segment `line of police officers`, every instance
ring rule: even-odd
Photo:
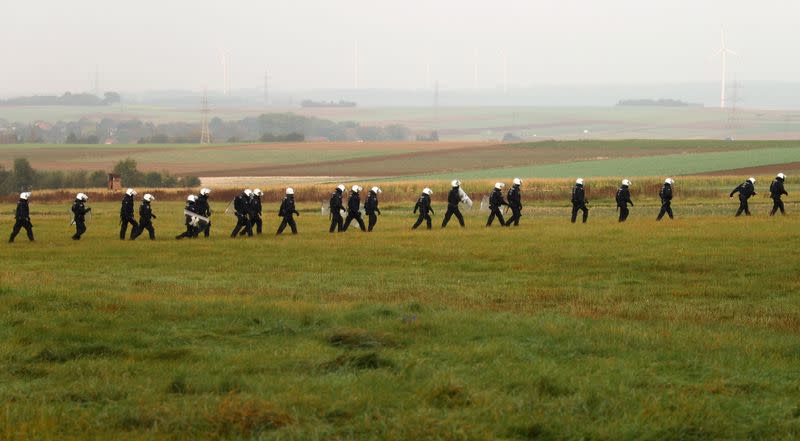
[[[328,207],[331,222],[329,232],[345,232],[355,220],[362,232],[373,231],[380,213],[378,196],[381,192],[380,187],[372,187],[363,206],[368,219],[366,226],[360,211],[362,186],[352,185],[345,207],[344,198],[345,185],[338,185],[331,195]],[[505,183],[496,183],[488,201],[489,215],[486,226],[491,227],[496,218],[502,227],[518,226],[522,213],[521,179],[515,178],[505,197],[502,192]],[[146,229],[151,240],[155,240],[155,231],[152,220],[157,218],[150,205],[155,198],[152,194],[144,194],[139,210],[139,222],[134,219],[135,189],[128,189],[123,197],[120,210],[120,239],[125,240],[129,225],[131,229],[130,239],[135,241]],[[263,226],[262,213],[262,191],[246,189],[232,201],[237,222],[231,234],[232,238],[245,235],[261,234]],[[189,195],[184,209],[186,230],[175,238],[195,238],[202,234],[209,238],[212,212],[209,203],[210,189],[202,188],[197,196]],[[462,227],[466,227],[460,208],[460,203],[472,207],[472,201],[462,188],[460,180],[453,180],[447,199],[447,209],[440,228],[445,228],[453,215]],[[28,205],[31,192],[21,192],[15,213],[15,222],[8,242],[13,242],[21,230],[25,230],[30,241],[34,241],[33,226]],[[282,234],[286,227],[290,227],[292,234],[298,234],[294,216],[299,216],[295,206],[293,188],[287,188],[277,215],[282,219],[275,234]],[[78,192],[71,208],[73,216],[71,224],[77,229],[71,239],[79,240],[86,230],[86,216],[91,213],[91,208],[85,205],[89,196]],[[411,229],[417,229],[424,222],[428,229],[432,229],[432,189],[425,187],[417,200],[413,212],[419,216]],[[576,223],[578,212],[582,212],[582,222],[587,223],[589,210],[583,178],[577,178],[571,193],[572,212],[571,222]],[[755,178],[751,177],[731,191],[730,198],[738,194],[740,204],[735,216],[750,215],[748,200],[755,195]],[[631,181],[623,179],[615,197],[620,222],[625,222],[630,214],[629,206],[634,206],[630,192]],[[788,194],[784,188],[785,175],[779,172],[770,186],[770,196],[774,203],[769,216],[774,216],[778,211],[785,214],[782,196]],[[660,190],[661,207],[656,220],[661,221],[665,214],[672,220],[674,216],[671,206],[674,182],[673,178],[666,178]],[[507,222],[501,210],[504,205],[513,212]]]

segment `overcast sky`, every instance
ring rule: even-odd
[[[0,63],[0,94],[88,91],[96,64],[99,68],[101,89],[128,91],[174,88],[186,89],[222,89],[221,48],[229,51],[230,88],[261,88],[265,69],[269,71],[273,89],[354,88],[355,48],[358,44],[359,88],[421,88],[429,86],[428,79],[439,80],[443,88],[469,88],[475,86],[474,61],[478,61],[477,87],[497,88],[503,84],[504,52],[507,56],[509,85],[719,81],[720,61],[710,56],[720,45],[720,30],[724,26],[729,47],[740,54],[729,61],[729,75],[740,80],[772,80],[795,81],[800,79],[799,39],[797,33],[800,5],[797,0],[494,0],[286,0],[252,1],[142,0],[131,2],[100,0],[42,0],[34,2],[5,0],[0,28],[5,55]]]

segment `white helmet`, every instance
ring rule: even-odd
[[[250,197],[252,194],[253,193],[252,190],[248,189],[245,189],[243,192],[246,196]]]
[[[583,185],[584,183],[584,179],[582,178],[577,178],[575,182],[578,185]]]
[[[501,182],[499,182],[495,184],[494,188],[497,189],[501,189],[505,187],[505,184]]]
[[[631,182],[627,179],[623,179],[621,183],[624,186],[630,186],[631,184]]]
[[[256,189],[252,191],[255,196],[262,196],[263,194],[262,190],[258,189]]]
[[[669,184],[670,185],[674,184],[674,180],[671,178],[666,178],[664,182],[665,184]]]
[[[461,183],[461,181],[457,179],[455,179],[451,181],[451,186],[454,187],[460,187]]]
[[[143,196],[143,200],[150,202],[154,200],[155,198],[154,196],[148,193]]]
[[[375,194],[379,194],[383,192],[382,191],[379,187],[375,186],[371,188],[371,191],[375,193]]]
[[[342,184],[341,184],[336,187],[339,191],[344,192],[345,190],[345,186]]]
[[[749,181],[754,184],[755,184],[756,180],[754,177],[750,177],[749,179],[748,177],[748,181]]]
[[[289,187],[290,188],[287,188],[285,192],[287,196],[288,195],[294,195],[294,191],[293,188]]]
[[[125,193],[129,196],[134,196],[138,194],[133,188],[128,188]]]
[[[779,173],[775,176],[778,178],[783,180],[784,178],[785,180],[785,176],[784,173]]]
[[[82,193],[78,193],[76,197],[77,200],[85,201],[88,200],[88,196],[86,194]]]
[[[19,197],[23,200],[28,200],[31,194],[30,192],[22,192]]]
[[[200,195],[207,195],[211,193],[211,190],[208,188],[202,188],[200,191]]]
[[[361,186],[357,185],[353,185],[352,188],[351,188],[354,193],[357,193],[364,189]]]
[[[196,196],[194,195],[190,195],[187,197],[187,201],[191,202],[195,202],[196,200]]]
[[[522,184],[522,180],[519,178],[514,178],[513,180],[513,184],[518,186]]]
[[[433,192],[430,188],[426,187],[427,188],[424,188],[422,192],[425,194],[429,195],[429,196],[433,194]]]

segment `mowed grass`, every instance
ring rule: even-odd
[[[800,434],[800,313],[798,252],[800,225],[797,217],[767,218],[762,200],[755,205],[756,216],[746,219],[698,214],[656,224],[652,200],[637,205],[628,224],[618,226],[607,203],[593,210],[589,225],[570,225],[566,206],[531,212],[518,229],[483,228],[483,215],[468,215],[466,230],[409,231],[413,218],[407,205],[388,206],[374,233],[327,234],[327,221],[307,204],[298,219],[301,235],[275,238],[274,203],[265,206],[266,236],[242,240],[228,239],[232,217],[216,218],[211,240],[174,241],[181,228],[181,204],[155,202],[157,241],[122,242],[117,239],[116,204],[92,204],[96,212],[83,241],[71,242],[64,205],[32,205],[37,243],[0,244],[0,364],[0,437],[7,439],[208,439],[796,439]],[[11,204],[0,205],[0,226],[9,231]],[[441,221],[440,203],[433,222]],[[686,211],[676,200],[678,216]]]

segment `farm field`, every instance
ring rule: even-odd
[[[797,203],[788,204],[789,217],[768,219],[766,200],[760,197],[752,204],[755,217],[734,219],[735,202],[697,194],[675,200],[676,221],[655,223],[656,200],[634,193],[637,204],[627,225],[617,225],[608,196],[596,197],[588,225],[571,225],[565,203],[531,201],[521,227],[484,229],[482,214],[467,215],[468,228],[411,232],[411,200],[389,201],[375,233],[328,234],[317,203],[302,202],[298,236],[274,237],[276,202],[265,204],[266,236],[243,240],[228,239],[233,217],[216,217],[211,240],[176,241],[170,237],[181,231],[181,202],[154,202],[158,241],[117,241],[117,203],[91,203],[95,212],[83,241],[70,241],[65,202],[55,204],[31,203],[38,242],[0,245],[0,317],[0,436],[4,439],[120,438],[133,439],[666,439],[796,439],[800,434],[800,381],[797,377],[800,324]],[[13,205],[0,203],[0,227],[7,235]],[[728,187],[728,179],[712,178],[711,187]],[[442,202],[437,198],[435,222],[442,220]],[[688,178],[694,190],[702,178]]]

